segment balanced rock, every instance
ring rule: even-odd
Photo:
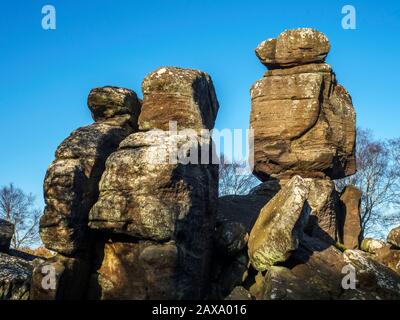
[[[251,88],[251,96],[252,106],[250,118],[250,125],[254,130],[254,153],[255,164],[253,173],[263,181],[274,178],[287,182],[293,175],[298,174],[304,177],[338,179],[355,173],[355,113],[350,96],[346,90],[337,83],[335,75],[330,66],[324,63],[310,63],[304,65],[300,62],[294,63],[291,68],[269,70],[262,79],[257,81]],[[297,33],[288,32],[288,38],[307,48],[314,42],[308,42],[309,37],[302,37]]]
[[[90,91],[88,98],[88,106],[91,111],[94,121],[99,122],[105,122],[109,124],[122,124],[127,120],[134,129],[137,129],[138,115],[139,117],[141,103],[138,98],[135,92],[129,89],[110,86],[95,88]]]
[[[251,232],[248,244],[250,261],[254,268],[259,271],[264,271],[269,267],[279,262],[283,262],[287,260],[292,252],[298,247],[305,226],[308,220],[309,210],[307,210],[306,200],[309,194],[309,190],[307,182],[299,176],[294,176],[279,192],[275,197],[271,199],[261,211],[259,216]]]
[[[42,240],[47,248],[66,255],[73,255],[76,251],[83,250],[89,244],[87,228],[88,214],[90,209],[96,201],[98,196],[98,185],[105,166],[105,162],[109,155],[118,148],[119,143],[129,134],[133,131],[129,121],[112,123],[106,122],[113,117],[112,107],[116,106],[118,117],[124,112],[130,117],[132,112],[140,108],[139,102],[132,98],[127,99],[123,108],[119,109],[122,93],[115,94],[119,91],[115,88],[111,90],[95,89],[90,93],[89,102],[93,110],[94,118],[100,121],[93,124],[76,130],[66,139],[61,143],[56,152],[56,158],[47,171],[44,184],[45,210],[40,222],[40,231]],[[120,89],[128,97],[136,96],[130,90]],[[100,100],[97,95],[98,91],[102,92],[101,96],[104,102],[103,109],[97,106],[101,105]],[[113,105],[111,101],[116,97],[116,101]],[[111,96],[106,98],[106,93]]]
[[[387,238],[387,242],[398,248],[400,248],[400,225],[399,227],[392,229],[389,233]]]
[[[361,191],[357,188],[353,186],[349,185],[343,191],[340,198],[342,205],[342,209],[339,216],[339,222],[340,228],[339,236],[343,245],[348,249],[354,249],[358,248],[361,243],[362,232],[361,223],[360,209],[361,199]]]
[[[0,252],[2,252],[6,253],[9,251],[10,245],[14,232],[14,225],[6,220],[0,219]]]
[[[256,49],[256,54],[263,64],[270,68],[282,67],[289,67],[316,62],[323,62],[325,59],[330,49],[330,45],[326,36],[322,33],[316,30],[309,28],[298,28],[300,29],[287,30],[282,33],[275,39],[270,39],[261,43]]]
[[[169,130],[169,121],[175,121],[178,129],[213,129],[219,106],[211,77],[207,73],[197,70],[172,67],[162,67],[149,74],[144,80],[142,84],[143,97],[144,95],[142,110],[139,119],[139,126],[140,130],[149,130],[154,129]]]

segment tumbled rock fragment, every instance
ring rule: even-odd
[[[389,233],[387,238],[387,242],[393,245],[398,248],[400,248],[400,225],[399,227],[392,229]]]
[[[309,211],[305,207],[309,190],[307,182],[299,176],[294,176],[285,187],[283,187],[275,197],[271,199],[261,211],[259,216],[251,232],[248,244],[250,261],[254,268],[260,271],[264,271],[269,267],[279,262],[284,262],[297,247],[302,236],[304,228],[308,220]]]
[[[369,253],[375,254],[377,251],[378,250],[386,246],[385,242],[371,238],[364,238],[362,241],[360,248],[362,250]]]

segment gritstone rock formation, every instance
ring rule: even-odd
[[[330,66],[323,62],[330,48],[327,38],[320,32],[308,28],[284,31],[278,38],[263,42],[256,50],[257,56],[270,70],[252,88],[251,126],[255,131],[255,173],[263,182],[245,195],[231,195],[218,198],[218,167],[210,162],[211,139],[202,129],[213,129],[219,106],[211,78],[202,71],[164,66],[149,74],[142,82],[143,102],[131,90],[113,87],[96,88],[89,93],[88,103],[95,123],[75,131],[58,147],[55,160],[48,169],[44,185],[46,208],[40,224],[42,241],[57,254],[49,259],[26,259],[9,248],[13,227],[0,220],[0,250],[10,254],[0,253],[0,299],[224,299],[228,300],[355,299],[400,299],[400,228],[393,229],[385,242],[369,238],[361,240],[360,209],[361,191],[350,185],[340,193],[331,179],[341,178],[354,173],[355,114],[349,94],[337,82]],[[348,272],[355,272],[356,282],[344,283]]]
[[[311,29],[297,29],[283,32],[278,38],[264,42],[255,50],[262,63],[273,68],[265,73],[264,77],[253,85],[251,89],[252,106],[250,124],[254,131],[255,165],[254,174],[263,181],[273,177],[284,181],[297,174],[303,177],[320,178],[328,177],[338,179],[355,173],[355,159],[354,155],[355,137],[355,114],[350,96],[344,88],[338,84],[331,67],[323,62],[330,48],[327,38],[318,31]]]

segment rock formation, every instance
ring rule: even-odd
[[[354,155],[355,137],[355,114],[350,96],[346,90],[338,84],[332,68],[323,62],[331,46],[326,37],[318,31],[311,29],[297,29],[283,32],[279,37],[262,43],[255,51],[263,64],[273,68],[266,72],[263,78],[257,81],[251,88],[251,97],[252,105],[250,125],[254,130],[255,167],[253,173],[263,181],[271,177],[280,179],[283,183],[297,173],[302,177],[321,178],[328,177],[338,179],[355,173],[355,159]]]
[[[255,132],[255,175],[263,182],[245,195],[231,195],[218,198],[218,166],[211,163],[212,138],[203,131],[213,128],[219,107],[211,77],[198,70],[162,67],[149,74],[142,83],[143,102],[131,90],[114,87],[95,88],[89,93],[88,104],[95,123],[74,131],[57,149],[56,158],[47,171],[44,184],[45,210],[40,225],[41,237],[46,247],[57,254],[49,259],[34,259],[9,248],[14,226],[0,220],[0,299],[224,299],[228,300],[357,299],[400,299],[400,228],[392,229],[386,242],[362,237],[360,218],[360,190],[349,185],[340,193],[332,180],[355,173],[355,115],[350,96],[337,82],[331,67],[324,62],[331,46],[325,35],[311,28],[284,31],[278,38],[262,42],[256,50],[257,57],[270,69],[251,89],[252,107],[250,123]]]

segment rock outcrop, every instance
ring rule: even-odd
[[[313,29],[297,29],[284,32],[278,38],[264,42],[255,50],[262,62],[272,69],[267,72],[262,79],[257,81],[251,88],[251,97],[252,105],[250,125],[255,135],[254,146],[255,152],[254,157],[255,161],[254,174],[263,181],[272,177],[280,179],[283,183],[297,173],[302,177],[319,178],[328,177],[338,179],[355,173],[355,113],[350,96],[346,90],[337,83],[335,75],[331,67],[323,62],[330,48],[329,43],[325,36]]]
[[[342,204],[342,210],[341,210],[338,218],[341,232],[340,232],[339,236],[344,246],[349,249],[354,249],[358,248],[361,243],[362,239],[362,232],[360,211],[361,197],[361,191],[357,188],[353,186],[349,185],[344,190],[341,195],[340,199]]]
[[[387,242],[398,248],[400,248],[400,225],[399,227],[392,229],[389,233],[387,238]]]
[[[14,225],[6,220],[0,219],[0,252],[6,253],[9,251],[10,245],[14,232]]]

